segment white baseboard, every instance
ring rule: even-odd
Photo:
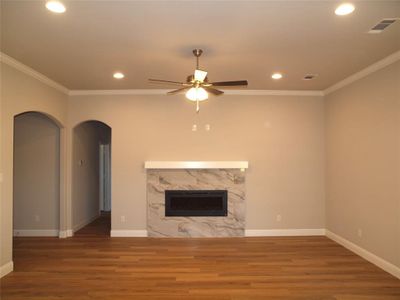
[[[72,237],[73,235],[73,230],[71,229],[67,229],[69,230],[59,231],[59,238],[65,238]]]
[[[385,260],[370,252],[359,246],[340,236],[326,229],[326,236],[341,245],[360,256],[370,262],[396,277],[400,279],[400,268]]]
[[[1,278],[13,271],[13,261],[11,261],[5,264],[0,267],[0,278]]]
[[[21,229],[22,230],[17,229],[12,231],[14,236],[27,237],[58,237],[59,235],[59,230],[54,229],[46,230],[33,230],[27,229],[29,230]]]
[[[97,214],[88,219],[84,221],[83,221],[77,225],[73,226],[73,232],[75,232],[79,230],[92,222],[97,219],[100,215],[101,214]]]
[[[274,229],[260,230],[256,230],[248,229],[250,230],[245,230],[245,236],[251,237],[272,236],[324,236],[325,234],[325,229]]]
[[[283,229],[281,230],[245,230],[245,236],[325,236],[325,229]],[[147,237],[148,235],[147,230],[111,230],[111,237]]]
[[[111,230],[111,237],[147,237],[148,235],[147,230]]]

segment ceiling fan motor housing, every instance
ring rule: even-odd
[[[194,56],[199,57],[200,57],[203,52],[203,50],[201,49],[194,49],[193,52]]]

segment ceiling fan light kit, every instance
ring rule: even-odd
[[[208,99],[208,92],[216,96],[222,95],[224,92],[214,88],[214,86],[224,86],[228,87],[241,86],[247,86],[248,84],[247,80],[232,81],[216,82],[209,82],[206,71],[200,69],[199,64],[199,58],[202,54],[204,50],[198,49],[194,49],[193,53],[196,58],[196,68],[193,75],[187,76],[186,82],[179,82],[166,80],[154,79],[148,79],[152,83],[157,83],[183,86],[182,88],[176,89],[171,91],[166,94],[171,95],[181,93],[185,93],[186,98],[191,101],[196,102],[196,112],[199,112],[199,102],[203,101]]]
[[[208,94],[204,88],[200,87],[193,87],[188,90],[185,95],[188,100],[193,101],[203,101],[208,99]]]

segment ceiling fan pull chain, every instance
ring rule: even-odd
[[[199,104],[199,100],[197,100],[196,103],[196,113],[199,113],[200,108]]]

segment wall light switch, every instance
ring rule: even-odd
[[[34,218],[35,218],[35,222],[40,222],[40,216],[39,215],[35,215]]]
[[[281,222],[282,218],[282,216],[278,214],[276,217],[276,221],[278,222]]]
[[[359,235],[357,236],[361,238],[362,236],[362,229],[358,229],[357,234]]]
[[[124,223],[126,222],[126,217],[125,216],[121,216],[121,222]]]

